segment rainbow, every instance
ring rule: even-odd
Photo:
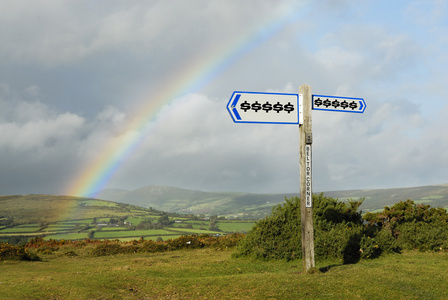
[[[286,26],[297,20],[297,16],[294,11],[287,11],[286,13],[268,22],[259,29],[255,30],[249,35],[243,36],[234,43],[221,49],[214,49],[207,55],[202,55],[192,59],[187,63],[176,70],[157,93],[148,96],[149,100],[142,101],[143,105],[137,109],[135,113],[126,126],[120,138],[113,139],[100,150],[98,157],[86,165],[69,185],[64,194],[83,197],[91,196],[105,188],[108,182],[124,163],[139,147],[148,136],[151,130],[156,126],[153,121],[158,111],[166,104],[182,96],[199,91],[246,55],[277,34]]]

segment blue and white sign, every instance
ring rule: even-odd
[[[235,91],[227,104],[227,108],[234,122],[239,123],[253,123],[288,124],[299,124],[299,102],[298,104],[299,94],[272,93],[246,92]]]
[[[336,111],[339,112],[362,113],[365,111],[366,106],[365,102],[363,98],[339,97],[335,96],[317,95],[312,95],[312,109],[315,110]]]

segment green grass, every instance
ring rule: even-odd
[[[232,222],[224,221],[220,221],[216,224],[222,231],[227,232],[248,232],[255,224],[255,222]]]
[[[87,238],[88,233],[86,232],[83,232],[79,233],[72,233],[60,234],[56,234],[46,235],[44,238],[44,240],[51,240],[49,239],[58,240],[77,240]]]
[[[122,227],[103,227],[102,226],[101,231],[122,231],[125,229]],[[96,230],[96,225],[95,228]]]
[[[0,239],[7,241],[7,239],[15,236],[21,238],[46,235],[45,240],[52,239],[77,240],[86,238],[89,231],[95,230],[94,239],[117,239],[121,240],[138,239],[143,236],[149,239],[155,239],[159,236],[165,240],[170,239],[187,234],[226,234],[236,232],[248,232],[252,227],[255,222],[227,221],[220,220],[217,224],[221,231],[209,231],[210,221],[200,220],[190,220],[187,218],[174,218],[175,219],[181,219],[183,223],[175,223],[158,230],[130,230],[124,227],[103,227],[98,231],[97,225],[91,224],[92,219],[72,220],[62,221],[51,224],[44,227],[40,227],[36,224],[19,225],[12,227],[0,230]],[[143,219],[152,218],[152,216],[144,216],[142,217],[131,217],[131,222],[139,223]],[[181,228],[188,224],[192,224],[193,228]],[[109,218],[99,221],[100,222],[107,222]],[[160,216],[154,216],[155,220]]]
[[[200,250],[184,250],[160,253],[119,255],[102,257],[92,257],[81,255],[69,257],[55,254],[45,256],[42,262],[29,262],[11,261],[1,262],[0,282],[2,299],[270,299],[444,299],[448,299],[448,253],[430,253],[406,252],[401,255],[391,255],[350,265],[341,265],[333,261],[317,262],[317,267],[324,271],[313,274],[302,274],[302,261],[275,261],[267,262],[248,259],[231,259],[232,251],[218,251],[211,249]]]
[[[221,233],[221,232],[206,230],[200,230],[184,228],[170,228],[170,231],[178,233],[187,234],[217,234]]]
[[[38,231],[42,227],[21,227],[17,226],[15,227],[7,228],[0,230],[0,234],[11,233],[19,233],[34,232]]]

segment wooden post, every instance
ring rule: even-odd
[[[311,92],[311,87],[308,85],[301,85],[299,88],[299,94],[302,98],[302,105],[303,123],[299,128],[300,150],[300,189],[301,211],[301,226],[302,248],[302,255],[304,272],[307,273],[310,269],[315,267],[314,248],[314,234],[313,223],[312,200],[312,126],[311,103],[312,99]]]

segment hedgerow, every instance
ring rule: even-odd
[[[34,238],[26,244],[22,246],[14,246],[4,243],[0,243],[0,260],[7,260],[18,259],[23,260],[37,260],[41,258],[35,253],[42,254],[52,254],[56,253],[60,255],[71,256],[77,256],[76,249],[87,249],[83,255],[98,256],[102,256],[119,254],[140,253],[148,253],[170,251],[185,249],[212,248],[221,250],[236,246],[238,242],[244,238],[244,234],[233,234],[229,235],[216,237],[208,235],[187,235],[174,239],[165,241],[154,241],[150,240],[146,241],[143,239],[126,242],[122,242],[118,240],[98,240],[86,239],[79,241],[55,240],[44,240],[40,237]]]
[[[220,237],[213,237],[209,235],[185,235],[178,238],[165,241],[154,241],[150,240],[146,241],[142,239],[138,241],[136,240],[129,242],[109,241],[104,241],[96,245],[90,253],[95,256],[110,255],[122,253],[139,253],[150,252],[148,253],[170,251],[185,249],[195,249],[208,247],[212,247],[220,250],[236,246],[238,242],[244,238],[244,234],[234,234]]]

